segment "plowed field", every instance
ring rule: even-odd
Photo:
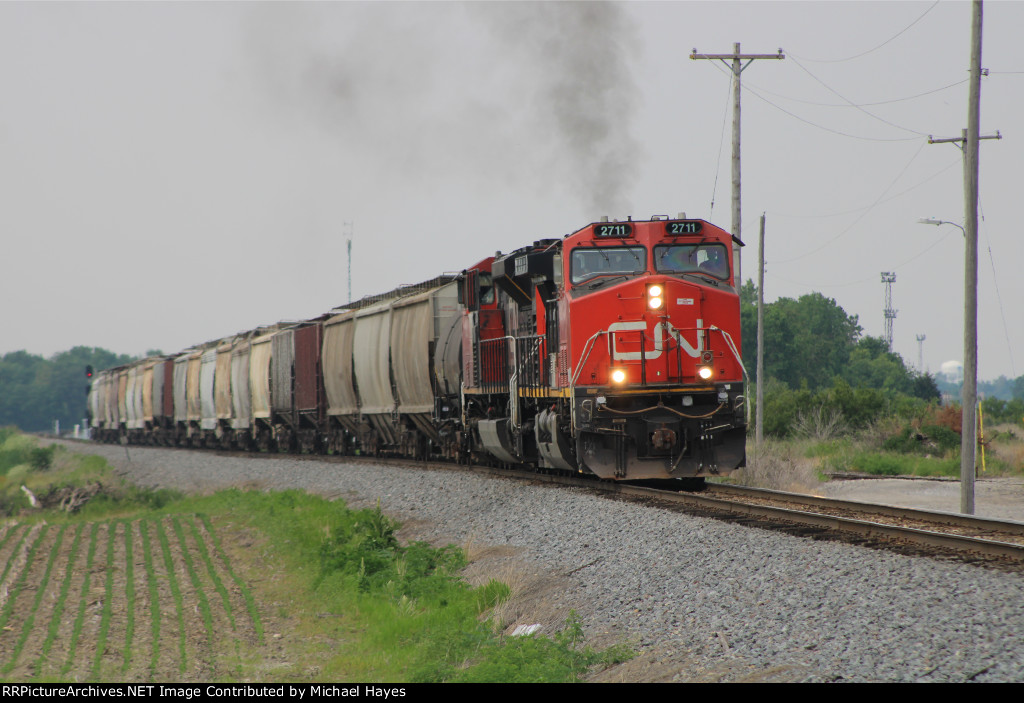
[[[31,524],[12,522],[0,527],[0,663],[0,679],[19,681],[156,681],[214,680],[237,677],[246,654],[262,642],[262,627],[249,590],[234,569],[213,525],[203,516],[184,514],[151,519],[115,520],[63,525]]]

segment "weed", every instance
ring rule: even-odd
[[[886,439],[881,446],[884,450],[903,453],[914,453],[928,455],[943,455],[959,451],[960,445],[960,435],[946,427],[942,425],[923,425],[919,430],[907,424],[902,430]]]
[[[505,682],[512,683],[567,682],[580,681],[593,665],[609,665],[627,660],[635,654],[627,647],[616,647],[600,653],[585,645],[582,625],[573,610],[563,628],[552,639],[542,635],[532,635],[491,641],[481,647],[479,659],[466,668],[445,679],[454,682]]]
[[[56,447],[52,445],[44,448],[37,447],[30,450],[29,455],[29,463],[32,468],[37,471],[49,470],[53,462],[53,458]]]
[[[748,465],[734,474],[735,479],[743,485],[790,491],[806,491],[814,488],[819,482],[812,463],[801,457],[796,444],[766,439],[760,448],[752,446],[748,458]]]
[[[906,475],[911,476],[948,476],[953,477],[959,475],[959,457],[938,458],[895,453],[882,453],[862,451],[854,451],[852,453],[827,459],[824,463],[826,469],[836,471],[852,471],[884,476]]]
[[[823,440],[828,440],[841,435],[848,431],[841,409],[820,404],[805,412],[798,412],[794,421],[791,431],[795,436]]]

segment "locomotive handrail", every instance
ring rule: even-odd
[[[592,335],[585,345],[585,353],[578,367],[572,377],[570,388],[570,393],[575,386],[579,375],[586,363],[592,350],[592,346],[598,336],[605,334],[608,334],[606,330],[599,330]]]
[[[728,347],[733,354],[743,373],[745,381],[749,385],[750,381],[749,376],[735,345],[729,333],[712,324],[709,329],[720,332],[725,340]],[[749,426],[750,420],[750,402],[744,402],[746,409],[746,420]]]

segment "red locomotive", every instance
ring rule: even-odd
[[[496,305],[504,312],[505,336],[491,324],[464,325],[475,349],[467,361],[480,368],[464,375],[467,416],[464,423],[484,451],[507,462],[534,462],[542,467],[594,473],[603,478],[626,479],[697,477],[729,472],[744,464],[746,424],[738,297],[730,266],[734,243],[729,233],[701,220],[655,220],[594,223],[560,240],[543,240],[494,261],[491,279],[504,294]],[[465,276],[467,317],[478,314],[481,321],[487,306],[472,298],[472,275]],[[486,407],[487,415],[468,415],[469,410]]]
[[[314,320],[276,325],[205,344],[173,356],[147,359],[98,374],[90,397],[94,435],[100,439],[176,445],[368,453],[533,465],[547,469],[589,473],[608,479],[692,478],[727,473],[745,464],[746,413],[737,287],[730,264],[737,241],[721,229],[699,219],[654,219],[649,221],[597,222],[561,239],[542,240],[506,255],[489,258],[462,272],[364,299]]]

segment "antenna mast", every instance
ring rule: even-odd
[[[892,284],[896,278],[895,272],[881,272],[881,282],[886,283],[885,304],[884,312],[885,322],[885,326],[884,337],[888,350],[892,352],[893,332],[893,321],[896,317],[898,311],[892,308]]]

